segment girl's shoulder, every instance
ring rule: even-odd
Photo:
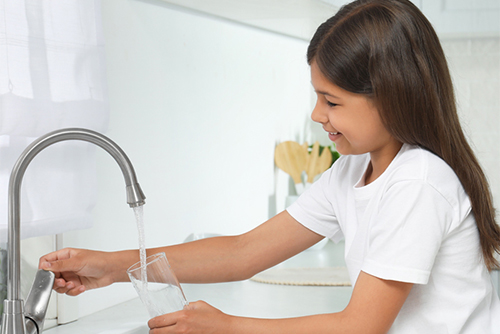
[[[424,185],[433,189],[436,194],[445,198],[450,204],[454,206],[460,203],[468,205],[469,201],[468,197],[458,177],[454,171],[443,159],[431,152],[421,147],[408,145],[405,144],[397,156],[387,170],[386,189],[390,188],[390,186],[404,181],[411,189],[410,185]]]
[[[404,144],[399,153],[388,168],[387,172],[391,175],[394,180],[404,179],[413,180],[418,180],[429,183],[436,186],[442,184],[446,184],[459,182],[458,178],[452,168],[441,158],[428,150],[418,146],[412,145]]]

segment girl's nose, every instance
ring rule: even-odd
[[[328,123],[326,122],[328,121],[326,115],[327,114],[325,114],[321,112],[321,108],[318,104],[317,102],[311,114],[311,119],[315,122],[322,124]]]

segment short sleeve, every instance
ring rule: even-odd
[[[331,194],[326,194],[325,190],[329,188],[331,174],[328,172],[322,175],[320,179],[313,183],[311,187],[307,190],[290,206],[286,209],[291,216],[307,228],[338,243],[343,237],[331,200]]]
[[[454,218],[454,212],[453,207],[435,188],[423,181],[404,181],[392,185],[383,196],[377,213],[370,221],[368,242],[365,258],[361,270],[371,275],[384,279],[421,284],[427,283],[436,257],[445,236]]]

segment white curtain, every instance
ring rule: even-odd
[[[104,48],[100,12],[100,0],[0,0],[0,243],[7,240],[7,200],[9,176],[13,165],[26,146],[41,135],[60,128],[81,127],[101,132],[106,130],[109,116],[106,90]],[[23,179],[21,206],[22,238],[59,233],[74,229],[89,227],[91,223],[91,210],[95,203],[96,185],[95,147],[90,144],[76,141],[69,141],[55,144],[40,153],[29,166]]]

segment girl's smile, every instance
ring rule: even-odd
[[[329,139],[333,142],[334,142],[339,139],[342,134],[339,132],[329,132],[328,135]]]

